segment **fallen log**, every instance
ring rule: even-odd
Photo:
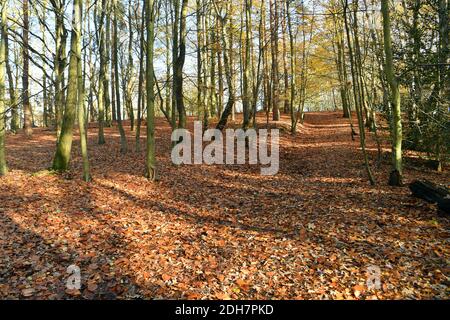
[[[418,181],[418,180],[411,183],[409,187],[413,195],[414,196],[422,199],[428,202],[437,204],[440,211],[444,213],[450,213],[450,193],[448,188],[442,187],[435,184],[426,180],[422,181]]]

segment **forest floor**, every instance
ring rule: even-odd
[[[179,299],[371,299],[428,298],[447,299],[449,295],[450,224],[447,218],[437,215],[435,207],[411,196],[407,186],[394,188],[386,185],[391,162],[389,151],[385,143],[382,163],[376,164],[376,146],[370,136],[368,143],[372,168],[378,184],[371,187],[367,180],[358,140],[352,142],[348,122],[338,113],[308,113],[304,123],[295,137],[283,130],[280,141],[280,172],[274,176],[261,176],[259,166],[219,165],[174,166],[170,159],[170,127],[160,118],[157,124],[157,156],[160,181],[152,184],[144,178],[144,152],[134,152],[134,134],[126,127],[130,151],[125,155],[120,154],[118,128],[106,128],[107,145],[97,146],[95,127],[89,130],[89,144],[93,181],[89,184],[81,181],[81,164],[78,139],[74,142],[72,169],[65,175],[51,174],[44,170],[50,166],[55,146],[54,132],[35,128],[33,139],[27,139],[21,134],[8,136],[7,148],[10,173],[0,180],[0,298],[57,299],[113,299]],[[449,172],[439,173],[420,165],[420,161],[405,159],[405,183],[425,178],[438,183],[449,183]],[[81,268],[81,290],[66,290],[66,282],[70,274],[66,270],[70,264]],[[371,290],[366,286],[367,268],[372,266],[381,268],[381,288]],[[287,127],[288,117],[276,125]]]

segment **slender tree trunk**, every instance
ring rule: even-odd
[[[126,93],[125,100],[127,108],[130,121],[130,131],[134,131],[135,124],[135,120],[133,104],[132,102],[133,96],[133,56],[132,52],[133,48],[133,35],[134,33],[132,23],[132,5],[131,0],[129,0],[128,9],[128,21],[129,33],[128,54],[127,69],[126,76],[127,74]]]
[[[88,155],[87,144],[87,134],[85,117],[84,94],[83,75],[82,71],[81,54],[81,40],[83,35],[82,24],[82,17],[83,11],[82,0],[73,0],[77,1],[78,9],[80,15],[78,21],[74,22],[77,24],[77,30],[79,30],[79,34],[78,41],[76,45],[77,64],[78,88],[77,86],[78,94],[78,119],[80,140],[81,150],[83,165],[83,180],[89,183],[90,179],[90,172]]]
[[[44,58],[46,55],[47,48],[46,39],[46,32],[44,24],[40,20],[40,30],[42,34],[42,39],[43,43],[42,50],[43,57],[42,58],[42,67],[43,71],[42,80],[43,102],[43,123],[44,127],[48,128],[49,126],[50,115],[49,114],[48,92],[47,81],[47,74],[45,71],[46,63]],[[42,20],[46,22],[46,10],[43,10],[43,15]],[[43,2],[43,6],[47,8],[47,1],[45,0]]]
[[[5,100],[5,73],[6,65],[5,60],[7,56],[6,51],[7,24],[7,0],[0,0],[1,19],[0,30],[1,34],[0,43],[0,177],[6,175],[8,170],[6,160],[5,142],[6,138],[6,124],[5,117],[6,119]]]
[[[98,136],[98,144],[105,144],[104,128],[105,122],[105,102],[104,98],[105,96],[104,92],[109,90],[108,86],[105,87],[105,78],[107,70],[106,60],[105,35],[105,20],[107,8],[107,0],[102,0],[100,10],[100,18],[98,24],[98,35],[99,45],[100,65],[98,87],[98,123],[99,127]]]
[[[223,75],[223,69],[222,56],[221,49],[217,51],[218,67],[218,86],[219,86],[218,90],[219,90],[218,95],[218,99],[217,118],[219,119],[223,111],[224,90]]]
[[[143,107],[142,109],[143,94],[144,86],[143,88],[144,80],[144,31],[146,20],[146,6],[144,3],[144,7],[142,11],[142,15],[140,32],[139,53],[139,68],[138,91],[138,99],[137,103],[138,103],[137,115],[136,138],[135,143],[137,152],[140,152],[141,149],[140,136],[142,120],[142,115]]]
[[[360,102],[357,90],[359,89],[355,87],[353,91],[354,95],[355,107],[358,118],[359,129],[360,137],[360,144],[363,154],[365,166],[368,176],[371,185],[375,185],[375,180],[372,174],[369,163],[365,142],[365,131],[363,122]],[[357,80],[355,68],[354,57],[349,26],[347,17],[348,9],[348,0],[344,0],[344,20],[347,38],[347,43],[349,51],[349,55],[351,68],[352,78],[354,87],[357,86]]]
[[[55,49],[54,74],[55,98],[55,127],[57,140],[59,140],[61,129],[65,96],[64,98],[64,72],[66,65],[66,49],[67,33],[64,26],[64,9],[61,0],[54,0],[56,1],[51,1],[55,15]]]
[[[15,85],[12,72],[11,67],[9,60],[9,37],[7,27],[7,22],[5,19],[4,26],[4,34],[2,34],[4,40],[5,46],[5,55],[6,71],[8,79],[9,89],[9,93],[11,113],[11,130],[13,133],[17,133],[19,129],[20,125],[19,115],[18,108],[18,104]],[[5,1],[4,8],[5,14],[7,14],[7,5]]]
[[[154,133],[155,129],[154,118],[154,105],[155,101],[154,86],[154,68],[153,64],[154,44],[154,27],[155,23],[154,18],[155,15],[154,0],[146,0],[146,29],[147,33],[146,54],[146,69],[147,113],[147,139],[146,162],[146,176],[149,180],[154,181],[157,179],[156,172],[155,139]]]
[[[279,80],[278,57],[278,31],[279,21],[278,4],[277,0],[270,0],[271,31],[272,51],[271,50],[272,56],[272,113],[273,111],[272,117],[273,121],[279,121],[280,117],[279,106]]]
[[[32,125],[33,125],[32,116],[32,112],[29,97],[29,58],[28,54],[29,38],[29,15],[28,0],[23,0],[23,58],[23,64],[22,87],[23,92],[22,94],[22,98],[24,118],[24,131],[27,136],[31,136],[33,132]]]
[[[180,6],[180,0],[172,0],[173,4],[173,9],[172,13],[173,17],[172,39],[172,130],[174,130],[178,127],[177,118],[176,119],[178,108],[177,103],[176,92],[178,83],[176,79],[176,75],[178,66],[177,66],[179,47],[179,28]]]
[[[233,49],[234,45],[234,26],[233,22],[232,17],[234,13],[234,6],[232,2],[233,1],[229,1],[227,12],[226,14],[230,16],[228,27],[227,29],[228,33],[229,41],[228,47],[223,48],[225,56],[225,51],[227,51],[231,75],[232,87],[228,87],[229,91],[229,97],[227,106],[229,102],[229,107],[231,111],[232,121],[235,121],[236,105],[235,106],[236,95],[235,91],[236,83],[236,78],[234,70],[233,71],[234,65],[234,53]],[[218,123],[222,126],[221,121],[222,121],[224,127],[228,119],[229,113],[226,107],[224,111],[227,118],[225,118],[223,113]],[[224,29],[221,31],[224,32],[227,19],[225,17],[224,24]],[[233,99],[229,99],[232,95]],[[224,36],[227,37],[226,33]]]
[[[282,17],[283,17],[281,21],[282,31],[282,45],[283,49],[282,54],[283,58],[284,88],[283,100],[284,102],[284,112],[285,114],[289,114],[289,105],[290,107],[289,96],[290,92],[289,91],[289,76],[288,72],[287,53],[287,42],[286,44],[287,31],[286,22],[287,18],[286,7],[284,3],[282,1]]]
[[[391,31],[390,12],[388,0],[381,0],[381,10],[383,18],[383,27],[385,58],[386,61],[385,68],[386,77],[390,87],[392,111],[392,144],[393,156],[392,165],[393,169],[390,175],[389,182],[391,186],[402,186],[402,134],[401,111],[401,103],[399,87],[394,71],[391,38]]]
[[[111,49],[111,24],[112,0],[106,0],[106,9],[105,7],[106,14],[105,21],[106,19],[105,34],[105,48],[106,52],[105,57],[105,76],[103,84],[105,111],[105,123],[108,127],[112,127],[112,122],[117,120],[117,117],[115,105],[115,88],[113,74],[114,76]],[[111,88],[111,94],[109,93]]]
[[[228,100],[224,110],[218,123],[216,127],[217,129],[222,130],[224,129],[227,123],[229,117],[233,111],[234,104],[235,100],[234,91],[234,83],[232,73],[232,65],[230,62],[230,56],[232,56],[232,49],[226,35],[225,28],[227,20],[227,15],[223,16],[222,15],[218,7],[217,3],[214,3],[214,7],[216,12],[217,19],[219,19],[220,27],[219,33],[220,35],[222,44],[224,61],[225,71],[228,89]]]
[[[251,32],[251,14],[252,0],[245,0],[244,4],[245,6],[244,10],[245,14],[245,56],[243,66],[243,130],[245,131],[248,129],[250,120],[250,108],[251,104],[250,91],[250,66],[251,62],[250,51],[250,44],[251,40],[250,36]]]
[[[203,35],[204,28],[203,26],[205,21],[204,14],[204,3],[200,0],[196,0],[197,20],[197,43],[198,47],[197,54],[197,106],[199,111],[202,110],[203,124],[204,130],[208,124],[208,115],[204,97],[205,97],[205,90],[203,81],[206,77],[206,73],[203,77],[203,61],[205,57],[204,33]]]
[[[296,62],[294,40],[294,34],[292,28],[292,20],[290,10],[290,0],[286,0],[286,9],[287,25],[289,37],[290,53],[290,63],[291,83],[290,85],[291,89],[289,103],[289,107],[291,118],[291,132],[293,135],[296,131],[296,128],[298,121],[294,106],[296,93]]]
[[[179,35],[178,46],[174,49],[178,51],[177,52],[176,59],[174,63],[175,68],[173,77],[174,81],[173,93],[175,96],[176,105],[178,112],[178,128],[186,128],[186,111],[184,103],[183,90],[183,70],[185,61],[186,51],[186,21],[188,5],[188,0],[182,0],[181,5],[181,10],[179,16]],[[175,9],[177,11],[179,7],[179,0],[174,1],[178,4]]]
[[[121,145],[120,152],[125,154],[127,151],[127,141],[124,129],[122,124],[121,111],[120,91],[119,78],[119,69],[118,46],[118,31],[117,14],[118,16],[117,0],[114,0],[113,7],[114,18],[113,23],[114,24],[113,29],[113,45],[114,67],[114,78],[115,84],[116,104],[117,120],[120,136],[120,141]]]

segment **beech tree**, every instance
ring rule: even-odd
[[[0,29],[0,176],[4,176],[7,172],[6,155],[5,147],[6,141],[6,123],[5,118],[6,113],[5,102],[5,80],[6,62],[5,62],[7,54],[6,53],[7,22],[7,0],[2,0],[0,3],[1,16]]]
[[[66,171],[69,167],[73,137],[73,131],[78,103],[79,94],[78,77],[78,68],[79,58],[77,54],[79,48],[81,28],[81,0],[73,0],[73,9],[72,26],[70,48],[70,53],[67,95],[65,107],[60,136],[57,145],[52,167],[56,171]]]
[[[399,87],[394,71],[391,38],[391,29],[390,12],[388,0],[381,0],[381,8],[383,19],[383,33],[385,56],[386,65],[385,66],[386,77],[390,87],[390,92],[392,111],[392,127],[391,131],[392,139],[392,148],[393,152],[392,157],[393,158],[392,162],[393,170],[390,175],[389,184],[394,186],[398,186],[402,184],[402,130],[401,107],[401,101]]]
[[[155,127],[154,118],[155,114],[154,107],[155,102],[154,85],[154,71],[153,62],[154,40],[155,8],[155,4],[154,0],[146,0],[146,30],[147,34],[146,53],[146,80],[147,114],[147,139],[146,162],[146,175],[148,179],[153,181],[156,180],[156,167],[155,144]]]

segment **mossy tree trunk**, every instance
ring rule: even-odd
[[[390,87],[390,96],[392,111],[392,125],[391,127],[392,131],[391,135],[392,139],[392,149],[393,153],[392,160],[392,169],[389,180],[389,184],[393,186],[402,186],[402,133],[401,110],[401,101],[399,87],[394,71],[392,46],[391,39],[391,27],[390,12],[388,0],[381,0],[381,8],[383,19],[383,32],[384,40],[385,62],[385,69],[386,77]]]
[[[73,137],[73,131],[78,101],[78,61],[77,52],[80,39],[80,34],[81,16],[79,0],[73,0],[73,13],[71,39],[71,44],[69,66],[68,84],[65,110],[62,123],[61,131],[52,165],[53,170],[58,171],[66,171],[69,167]]]

